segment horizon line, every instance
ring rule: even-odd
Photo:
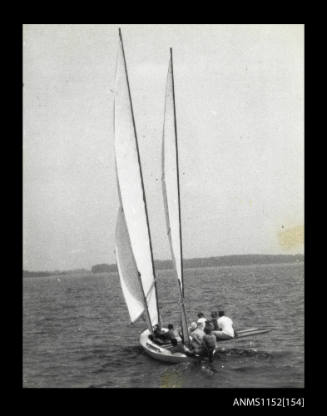
[[[268,256],[275,257],[280,256],[278,257],[284,256],[282,257],[293,256],[303,256],[304,258],[304,253],[287,254],[283,253],[284,254],[235,254],[215,256],[199,257],[184,258],[183,261],[201,259],[201,260],[215,258],[231,257],[260,256]],[[91,270],[91,268],[97,265],[106,265],[110,266],[115,265],[116,267],[116,263],[106,263],[104,262],[100,263],[100,262],[92,265],[89,269],[85,267],[79,267],[67,269],[54,269],[48,270],[50,269],[44,270],[46,269],[40,270],[27,270],[24,266],[22,271],[39,272],[62,271],[81,270]],[[156,261],[163,262],[168,261],[172,262],[172,259],[154,259],[155,263]]]

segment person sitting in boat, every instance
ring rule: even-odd
[[[211,312],[211,319],[210,321],[213,327],[213,330],[219,330],[218,324],[217,320],[218,322],[218,313],[216,311],[212,311],[214,312]]]
[[[176,339],[178,343],[179,342],[181,341],[181,338],[178,332],[174,327],[172,324],[168,324],[168,331],[165,335],[165,338],[171,341],[172,339]]]
[[[197,328],[197,324],[196,322],[192,322],[189,328],[188,329],[189,333],[191,333]]]
[[[156,324],[153,329],[153,336],[151,333],[149,336],[150,339],[154,342],[160,345],[165,344],[163,343],[167,342],[167,333],[164,331],[162,331],[161,326],[158,324]]]
[[[235,337],[235,332],[233,327],[233,323],[232,319],[226,316],[225,315],[224,311],[219,311],[219,317],[217,321],[219,329],[220,330],[213,331],[213,334],[216,336],[217,340],[222,339],[231,339]]]
[[[216,345],[216,337],[208,327],[207,326],[204,330],[205,334],[202,341],[203,343],[203,353],[209,358],[209,362],[212,362]]]
[[[196,329],[192,331],[191,336],[192,339],[191,344],[193,350],[196,354],[200,354],[202,351],[203,344],[202,343],[203,338],[205,334],[203,330],[203,324],[202,322],[198,322],[197,327]]]
[[[198,317],[197,324],[201,323],[200,324],[202,325],[202,329],[204,329],[206,320],[207,319],[203,316],[205,315],[201,312],[200,311],[197,315]]]
[[[212,320],[206,320],[205,324],[205,328],[204,329],[206,328],[210,330],[210,331],[214,330],[214,326],[211,321]]]

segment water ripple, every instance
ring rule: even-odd
[[[233,348],[220,348],[210,368],[205,360],[194,361],[168,366],[147,356],[138,343],[139,335],[146,325],[142,321],[130,326],[117,275],[113,273],[105,275],[62,276],[60,282],[51,277],[30,279],[24,279],[23,362],[23,387],[86,387],[90,388],[137,387],[202,387],[302,387],[304,380],[304,308],[303,265],[268,265],[258,267],[248,266],[194,269],[185,269],[185,294],[189,321],[195,320],[197,312],[201,311],[208,315],[214,309],[224,309],[238,328],[258,326],[274,328],[271,332],[261,337],[239,340]],[[159,272],[158,289],[160,300],[171,300],[170,294],[175,292],[176,284],[172,270]],[[163,324],[178,323],[179,313],[176,305],[165,305],[162,309]]]

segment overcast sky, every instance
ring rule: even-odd
[[[180,159],[183,249],[185,258],[254,253],[262,254],[303,253],[304,193],[303,83],[304,25],[119,25],[122,29],[138,136],[155,258],[166,259],[170,254],[166,233],[161,186],[161,146],[165,87],[169,56],[169,47],[173,47],[175,84]],[[88,268],[97,263],[114,263],[114,234],[118,203],[114,166],[113,107],[114,75],[118,44],[118,25],[24,25],[23,72],[24,77],[23,200],[23,254],[24,270]]]

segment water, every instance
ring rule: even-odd
[[[211,368],[204,362],[192,361],[175,365],[161,363],[146,356],[138,342],[138,337],[144,328],[142,321],[133,326],[129,325],[128,316],[116,273],[28,278],[24,278],[23,357],[23,387],[95,387],[99,388],[126,387],[218,387],[232,388],[243,387],[304,387],[304,287],[303,264],[236,266],[215,268],[185,269],[185,293],[187,300],[186,309],[191,320],[195,320],[198,310],[208,314],[211,310],[224,309],[239,329],[250,327],[268,327],[274,329],[269,333],[258,337],[241,339],[232,344],[220,343],[222,350],[216,356]],[[176,284],[171,270],[160,270],[159,275],[159,299],[168,301],[176,290]],[[163,323],[177,323],[178,313],[176,305],[167,304],[162,306]]]

